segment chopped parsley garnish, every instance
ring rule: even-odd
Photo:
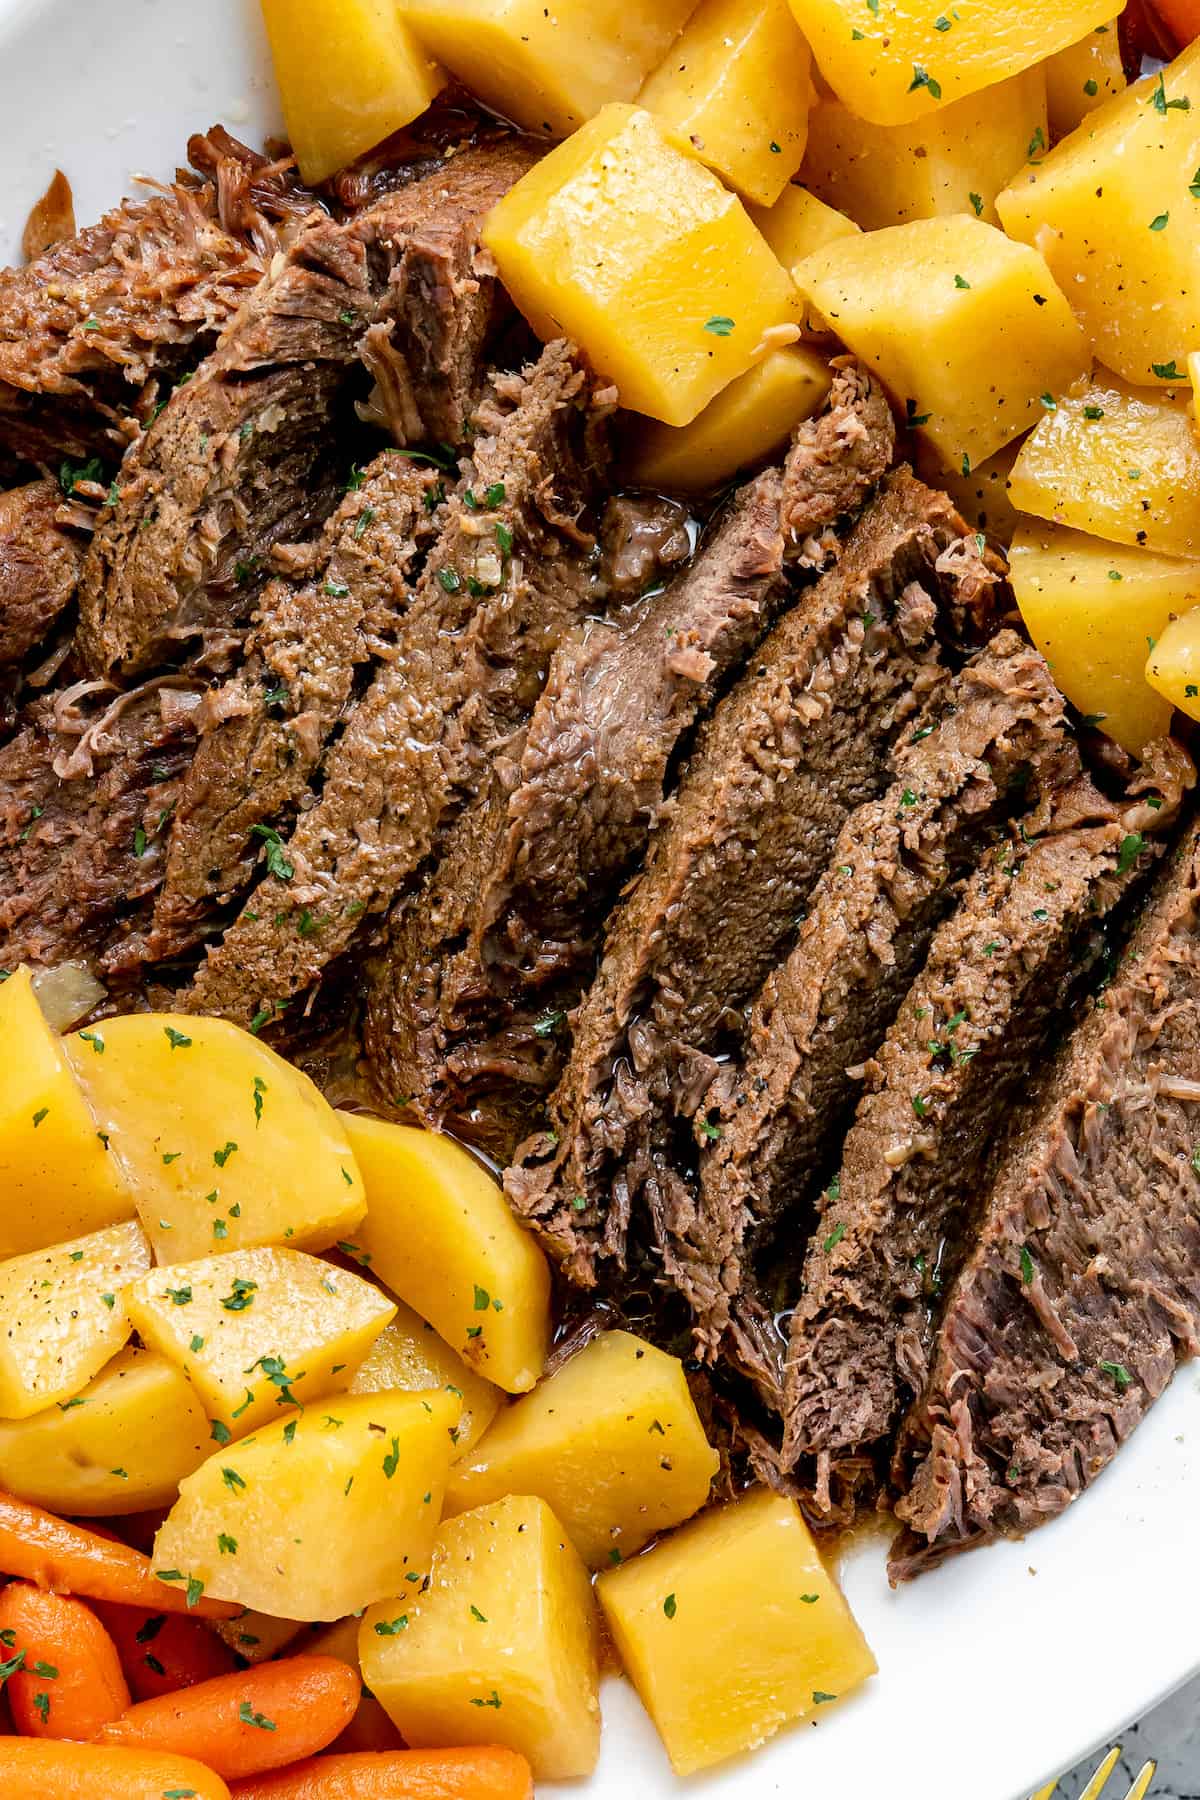
[[[274,827],[256,823],[251,829],[253,835],[262,839],[266,847],[266,865],[269,874],[285,882],[290,882],[295,873],[294,866],[285,854],[282,838]]]
[[[164,1032],[172,1050],[192,1046],[193,1041],[191,1037],[169,1026],[164,1026]]]
[[[542,1038],[551,1036],[559,1024],[565,1020],[566,1016],[565,1010],[549,1010],[536,1019],[533,1026],[534,1035]]]
[[[225,1533],[219,1533],[217,1540],[220,1555],[236,1555],[238,1550],[237,1539]]]
[[[382,1637],[389,1637],[396,1636],[408,1628],[409,1620],[408,1615],[400,1615],[396,1618],[389,1621],[379,1620],[374,1625],[374,1632]]]
[[[486,1311],[490,1303],[490,1296],[485,1289],[476,1284],[474,1288],[474,1311]]]
[[[502,1703],[496,1689],[493,1688],[490,1698],[484,1699],[472,1697],[470,1703],[474,1706],[482,1708],[492,1708],[499,1710]]]
[[[830,1253],[845,1236],[846,1227],[844,1222],[839,1222],[825,1239],[823,1246],[825,1253]]]
[[[1035,1268],[1032,1256],[1027,1246],[1022,1246],[1020,1253],[1020,1260],[1021,1278],[1023,1285],[1029,1286],[1033,1283]]]
[[[719,337],[726,337],[732,334],[735,327],[735,322],[732,318],[722,315],[713,315],[708,318],[704,325],[704,330]]]
[[[984,208],[984,203],[982,195],[973,191],[969,193],[968,198],[977,217],[980,217]]]
[[[230,1295],[221,1298],[220,1303],[223,1309],[232,1312],[239,1312],[247,1310],[253,1302],[253,1296],[259,1284],[250,1279],[234,1277]]]
[[[167,1287],[165,1293],[175,1306],[180,1306],[190,1303],[193,1297],[193,1292],[190,1284],[176,1288]]]
[[[224,1485],[232,1492],[245,1489],[246,1483],[237,1471],[231,1467],[223,1467],[221,1472]]]
[[[216,1166],[224,1168],[232,1155],[238,1148],[236,1141],[227,1140],[223,1148],[213,1151],[213,1161]]]
[[[1117,867],[1117,873],[1122,874],[1128,871],[1133,865],[1144,846],[1144,839],[1142,833],[1134,832],[1126,835],[1121,842]]]
[[[261,1730],[274,1732],[277,1728],[276,1723],[264,1714],[254,1712],[250,1701],[242,1701],[238,1709],[238,1717],[241,1722]]]
[[[1160,232],[1166,227],[1169,221],[1169,212],[1164,212],[1157,215],[1150,223],[1148,229],[1153,232]]]
[[[1171,381],[1181,381],[1185,379],[1184,374],[1177,368],[1174,358],[1168,362],[1160,363],[1152,363],[1152,369],[1155,376],[1161,379]]]
[[[97,1031],[81,1031],[79,1035],[80,1039],[91,1044],[95,1054],[103,1054],[105,1050],[105,1043],[103,1038]]]
[[[1101,1361],[1098,1366],[1102,1372],[1110,1376],[1119,1392],[1124,1392],[1132,1383],[1132,1378],[1125,1366],[1121,1363],[1106,1361]]]
[[[934,100],[940,100],[942,96],[942,90],[939,82],[922,67],[914,63],[913,68],[913,78],[907,91],[911,92],[924,88]]]
[[[675,1618],[677,1611],[677,1605],[675,1593],[670,1593],[664,1598],[662,1611],[669,1621]]]
[[[385,1458],[382,1465],[385,1476],[389,1480],[393,1478],[398,1468],[400,1459],[399,1440],[397,1436],[393,1436],[391,1440],[391,1449]]]

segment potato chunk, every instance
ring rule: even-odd
[[[931,486],[946,491],[969,526],[1003,546],[1008,546],[1022,518],[1014,508],[1008,489],[1008,481],[1017,451],[1017,445],[1009,445],[964,473],[961,466],[952,466],[928,443],[918,442],[915,462],[918,474]]]
[[[220,1449],[181,1484],[179,1498],[159,1532],[154,1545],[154,1567],[202,1581],[208,1594],[284,1619],[331,1622],[403,1589],[407,1576],[427,1573],[460,1411],[458,1399],[444,1392],[394,1393],[338,1398],[335,1411],[311,1410],[265,1427],[252,1437]]]
[[[1010,474],[1011,499],[1019,510],[1111,540],[1179,556],[1200,556],[1200,448],[1192,419],[1190,387],[1185,380],[1174,389],[1134,388],[1101,371],[1086,388],[1060,396],[1024,443]]]
[[[1200,163],[1200,40],[1158,77],[1148,78],[1104,105],[1039,163],[1029,166],[997,200],[997,208],[1009,236],[1037,246],[1094,342],[1098,360],[1131,382],[1174,381],[1163,369],[1181,368],[1194,344],[1200,294],[1200,240],[1193,192]]]
[[[55,1404],[21,1421],[0,1421],[0,1487],[51,1511],[83,1517],[112,1516],[165,1507],[173,1501],[180,1481],[199,1467],[211,1450],[208,1419],[187,1381],[174,1365],[153,1351],[129,1347],[121,1351],[77,1396],[77,1404]]]
[[[551,1331],[549,1269],[534,1239],[516,1223],[496,1182],[467,1151],[448,1137],[357,1115],[344,1115],[366,1187],[369,1211],[358,1235],[359,1251],[382,1281],[427,1319],[468,1365],[510,1393],[531,1389],[544,1367]]]
[[[1193,719],[1200,719],[1200,607],[1195,607],[1170,620],[1157,638],[1147,660],[1145,673],[1148,683],[1172,705]]]
[[[261,1248],[160,1269],[138,1282],[127,1297],[130,1314],[142,1340],[178,1364],[191,1380],[210,1416],[236,1437],[278,1417],[281,1406],[307,1405],[321,1396],[343,1390],[394,1313],[394,1304],[376,1287],[360,1277],[301,1252],[277,1248]]]
[[[816,250],[843,237],[858,235],[861,228],[843,212],[821,200],[806,187],[791,182],[770,207],[752,206],[748,208],[750,216],[784,267],[788,268]]]
[[[1047,112],[1044,75],[1036,67],[912,122],[894,126],[873,125],[836,99],[823,100],[812,112],[803,178],[817,195],[841,208],[868,230],[952,213],[969,213],[996,223],[995,198],[1028,158],[1046,148]]]
[[[797,303],[790,281],[738,200],[695,157],[685,142],[644,109],[612,104],[525,175],[493,210],[482,233],[505,285],[540,337],[571,336],[597,369],[619,387],[622,404],[674,425],[688,424],[718,392],[772,346],[776,327],[794,325]]]
[[[352,1235],[366,1208],[363,1188],[340,1114],[335,1113],[308,1078],[248,1033],[221,1019],[144,1013],[110,1019],[94,1032],[64,1039],[66,1052],[107,1139],[112,1158],[136,1192],[138,1211],[159,1263],[173,1263],[274,1242],[316,1251]]]
[[[1077,42],[1057,52],[1042,65],[1046,82],[1050,128],[1056,140],[1074,131],[1084,119],[1115,95],[1124,91],[1126,84],[1119,43],[1116,18],[1096,26]]]
[[[128,1221],[70,1242],[3,1262],[0,1272],[0,1418],[24,1418],[77,1393],[124,1345],[132,1330],[127,1290],[151,1265],[150,1246],[137,1221]]]
[[[0,1037],[7,1049],[0,1061],[0,1253],[6,1258],[74,1238],[135,1216],[133,1191],[105,1143],[72,1068],[62,1039],[51,1029],[37,1001],[29,969],[23,965],[0,984]]]
[[[877,370],[898,404],[951,464],[970,467],[989,457],[1042,415],[1041,394],[1062,392],[1090,366],[1084,336],[1040,256],[978,219],[957,216],[919,221],[838,241],[811,256],[792,271],[798,286],[851,349]]]
[[[637,101],[689,140],[699,158],[748,199],[765,206],[772,205],[800,165],[805,147],[811,94],[811,54],[785,0],[704,0],[643,87]]]
[[[401,1302],[394,1317],[376,1341],[369,1355],[352,1377],[347,1391],[356,1395],[394,1389],[417,1392],[441,1387],[460,1398],[462,1406],[457,1439],[457,1456],[465,1454],[485,1432],[501,1405],[501,1391],[465,1364],[427,1321]]]
[[[1016,532],[1010,552],[1011,582],[1027,631],[1050,664],[1056,684],[1080,711],[1130,753],[1139,755],[1149,741],[1169,729],[1171,706],[1145,682],[1146,658],[1172,618],[1200,602],[1200,562],[1167,557],[1111,544],[1063,527],[1028,521]]]
[[[625,1331],[602,1332],[532,1392],[498,1416],[477,1452],[456,1465],[446,1496],[446,1513],[458,1513],[510,1494],[535,1494],[547,1501],[588,1565],[597,1569],[639,1550],[655,1533],[686,1520],[704,1504],[720,1460],[707,1441],[679,1361]]]
[[[473,93],[527,130],[564,138],[611,101],[631,101],[645,77],[657,64],[687,20],[695,0],[664,0],[652,7],[630,7],[617,0],[561,0],[551,9],[538,0],[400,0],[400,11],[418,37]]]
[[[505,1498],[442,1524],[434,1546],[430,1586],[369,1609],[361,1623],[359,1645],[363,1680],[384,1706],[407,1743],[418,1748],[499,1742],[527,1756],[537,1780],[566,1780],[590,1774],[599,1754],[598,1621],[587,1571],[549,1507],[540,1498]]]
[[[624,1666],[652,1717],[678,1775],[688,1774],[758,1745],[786,1725],[846,1696],[876,1671],[876,1662],[833,1579],[828,1575],[797,1505],[782,1497],[758,1489],[696,1521],[637,1560],[601,1575],[596,1589]]]
[[[447,78],[402,19],[395,0],[261,0],[289,137],[305,181],[320,182],[423,113]]]
[[[1035,9],[1015,7],[1006,0],[979,0],[961,15],[932,6],[896,6],[885,0],[881,9],[871,11],[858,0],[791,0],[792,9],[827,82],[847,105],[876,124],[893,125],[925,116],[933,107],[992,86],[1071,44],[1111,14],[1112,0],[1045,0]]]
[[[636,437],[630,470],[631,479],[644,486],[693,492],[709,489],[764,458],[784,444],[797,424],[817,412],[829,390],[831,378],[827,363],[806,347],[791,345],[774,352],[726,388],[687,426],[673,427],[650,421]]]

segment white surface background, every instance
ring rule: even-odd
[[[752,1759],[683,1785],[676,1782],[631,1690],[618,1681],[607,1684],[604,1759],[592,1783],[561,1790],[587,1800],[664,1800],[684,1793],[705,1800],[757,1800],[774,1795],[887,1795],[890,1800],[1014,1800],[1104,1742],[1200,1666],[1200,1376],[1187,1369],[1113,1468],[1068,1516],[1021,1545],[1006,1545],[962,1559],[897,1595],[888,1591],[878,1542],[854,1552],[844,1571],[849,1599],[878,1657],[882,1673],[870,1687],[810,1727],[798,1727]],[[185,154],[187,134],[219,120],[254,142],[280,125],[253,0],[0,0],[0,264],[14,256],[26,213],[58,163],[73,183],[81,223],[127,192],[138,171],[166,177]],[[1193,1742],[1191,1786],[1181,1772],[1175,1791],[1182,1795],[1200,1788],[1200,1763]]]

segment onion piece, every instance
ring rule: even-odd
[[[33,972],[32,985],[42,1010],[52,1028],[61,1033],[66,1031],[88,1016],[107,995],[107,990],[85,965],[71,961]]]

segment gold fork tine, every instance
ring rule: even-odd
[[[1110,1751],[1080,1796],[1078,1800],[1101,1800],[1102,1793],[1121,1756],[1121,1747],[1117,1746]],[[1145,1800],[1152,1780],[1156,1772],[1156,1764],[1152,1761],[1147,1761],[1137,1775],[1127,1795],[1125,1800]],[[1055,1780],[1032,1796],[1032,1800],[1052,1800],[1058,1791],[1058,1784]]]
[[[1129,1792],[1126,1800],[1144,1800],[1156,1771],[1156,1764],[1152,1761],[1147,1761],[1135,1779],[1134,1783]]]
[[[1057,1790],[1058,1784],[1056,1780],[1052,1782],[1032,1796],[1032,1800],[1052,1800]]]
[[[1122,1747],[1116,1746],[1108,1754],[1080,1796],[1080,1800],[1098,1800],[1120,1758]]]

